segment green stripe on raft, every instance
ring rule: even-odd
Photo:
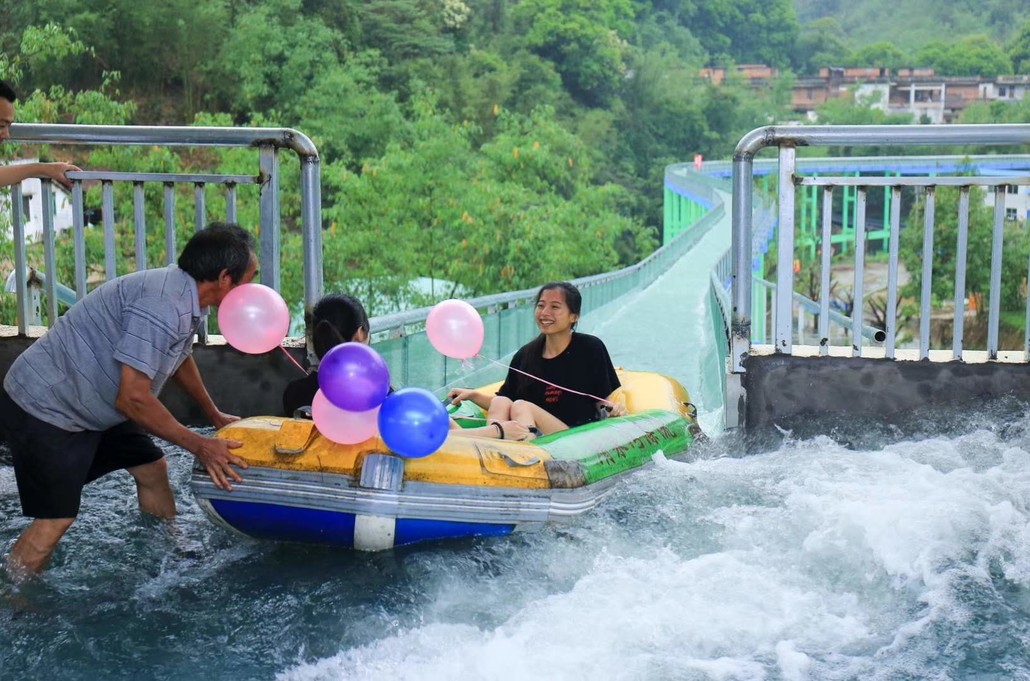
[[[691,424],[678,414],[666,410],[652,409],[635,414],[616,418],[610,418],[536,439],[532,442],[546,451],[555,459],[577,462],[583,467],[587,485],[645,464],[660,450],[667,458],[685,452],[695,440],[690,430]]]

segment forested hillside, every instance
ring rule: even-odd
[[[918,50],[928,43],[938,41],[945,37],[959,38],[978,34],[988,36],[992,42],[1002,46],[1011,42],[1027,19],[1027,7],[1025,3],[1009,0],[873,0],[793,0],[798,19],[804,26],[821,19],[833,19],[855,49],[885,40],[906,51]]]
[[[407,282],[421,275],[450,280],[477,294],[528,287],[545,280],[581,276],[636,262],[658,244],[664,166],[694,157],[726,158],[742,135],[756,126],[790,119],[790,87],[794,77],[822,66],[892,57],[910,61],[934,43],[898,40],[901,57],[882,46],[871,51],[859,28],[835,18],[874,2],[795,2],[788,0],[290,0],[168,0],[151,3],[122,0],[52,0],[0,3],[0,74],[25,94],[18,111],[22,121],[134,124],[266,125],[298,128],[313,138],[322,153],[327,288],[360,289],[377,310],[402,297]],[[76,156],[75,160],[92,168],[159,170],[194,167],[252,173],[236,153],[182,153],[161,149]],[[954,31],[1007,25],[1011,40],[991,43],[977,62],[1006,73],[1030,53],[1030,24],[1013,13],[986,15],[1004,5],[991,1],[963,10]],[[759,91],[732,77],[718,88],[698,76],[702,67],[757,62],[777,66],[783,75]],[[284,295],[300,300],[295,206],[285,201]],[[928,53],[941,65],[968,45]],[[131,240],[125,239],[124,268],[132,268]],[[183,231],[188,228],[188,202],[183,200]],[[9,144],[0,155],[18,153]]]

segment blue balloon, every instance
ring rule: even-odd
[[[319,386],[326,398],[340,409],[355,412],[369,411],[380,405],[387,396],[389,389],[389,371],[385,361],[376,351],[367,345],[357,342],[347,342],[338,345],[329,350],[321,360],[318,371]]]
[[[382,404],[378,416],[378,422],[380,435],[387,446],[394,452],[406,458],[421,458],[434,452],[445,442],[449,429],[449,419],[445,406],[432,392],[421,388],[403,388],[389,395]]]

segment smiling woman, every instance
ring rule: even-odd
[[[574,332],[580,316],[582,297],[577,288],[569,282],[552,282],[541,287],[536,298],[535,319],[541,335],[519,349],[514,356],[506,379],[494,397],[473,390],[459,389],[451,390],[450,397],[454,405],[469,400],[488,411],[488,422],[495,423],[511,419],[531,430],[546,435],[598,420],[602,408],[617,416],[624,415],[624,407],[610,402],[605,398],[621,385],[606,347],[600,339],[590,335]],[[497,425],[498,437],[505,438],[504,429]]]

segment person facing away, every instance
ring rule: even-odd
[[[45,177],[58,182],[68,189],[72,186],[66,174],[69,171],[80,171],[79,167],[64,162],[53,162],[51,163],[30,163],[6,166],[0,167],[0,186],[7,186],[16,184],[26,179],[34,177]],[[0,80],[0,143],[10,138],[10,126],[15,122],[15,103],[18,98],[16,93],[12,86],[5,81]]]
[[[510,419],[545,435],[600,419],[600,408],[610,409],[613,416],[626,415],[625,407],[620,404],[608,404],[605,398],[621,385],[604,343],[596,337],[574,331],[580,316],[582,297],[577,288],[569,282],[552,282],[541,287],[536,297],[535,320],[541,334],[519,349],[514,355],[505,380],[494,397],[469,389],[454,389],[449,395],[454,405],[469,399],[488,412],[488,420],[491,424]],[[499,436],[505,436],[503,427],[497,426]]]
[[[307,323],[315,355],[321,360],[328,351],[338,344],[346,342],[358,342],[368,344],[370,340],[370,325],[367,313],[360,301],[346,294],[338,293],[326,295],[317,302]],[[287,416],[304,416],[310,418],[309,409],[319,388],[317,369],[313,369],[307,376],[290,382],[283,391],[283,413]],[[496,437],[497,429],[493,426],[465,428],[461,434]],[[530,433],[518,423],[512,421],[505,424],[514,439],[523,439]],[[451,418],[450,427],[453,431],[461,427]]]
[[[83,486],[111,472],[124,469],[135,479],[140,510],[167,520],[175,516],[176,508],[163,453],[148,434],[155,435],[192,453],[219,488],[229,490],[242,479],[233,466],[247,468],[246,463],[230,451],[243,443],[199,435],[179,422],[156,397],[169,377],[198,404],[209,421],[218,428],[239,419],[220,411],[208,393],[192,355],[193,338],[209,307],[220,303],[231,290],[254,279],[258,264],[251,236],[238,225],[216,222],[192,236],[175,265],[128,274],[104,283],[75,304],[39,339],[26,349],[11,365],[0,392],[0,423],[7,432],[23,514],[34,519],[16,541],[7,559],[7,572],[18,581],[44,570],[58,543],[78,515]]]
[[[317,302],[307,322],[312,346],[317,358],[321,360],[328,351],[337,345],[346,342],[368,343],[370,339],[370,328],[368,316],[362,304],[356,299],[346,294],[338,293],[325,295]],[[311,370],[307,376],[290,382],[283,391],[283,415],[294,416],[297,411],[310,406],[319,388],[317,368]]]

